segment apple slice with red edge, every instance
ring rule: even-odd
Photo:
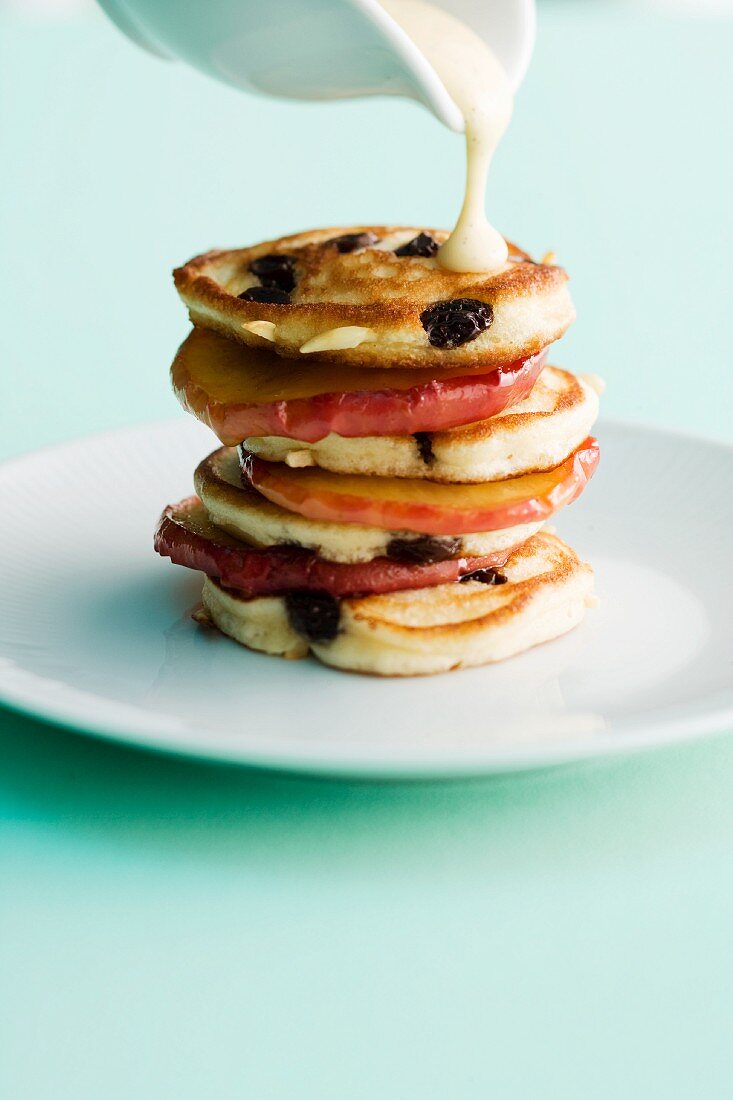
[[[464,366],[447,370],[358,368],[321,362],[286,360],[269,352],[238,343],[207,330],[195,328],[181,346],[171,367],[172,386],[181,406],[212,428],[224,445],[236,445],[249,436],[275,435],[314,443],[332,432],[347,437],[402,435],[445,430],[490,417],[522,400],[530,391],[544,364],[547,351],[488,372],[473,373]]]
[[[436,535],[496,530],[516,525],[544,520],[580,495],[595,469],[600,455],[597,441],[590,436],[563,463],[552,469],[505,480],[478,484],[446,484],[414,479],[335,474],[315,467],[291,468],[284,464],[267,462],[240,448],[243,480],[276,504],[314,520],[364,524],[392,530],[405,530]]]
[[[257,549],[237,540],[211,523],[199,498],[192,496],[165,509],[159,521],[154,540],[155,551],[177,564],[201,571],[220,580],[223,585],[240,590],[251,597],[296,591],[326,592],[335,597],[356,596],[427,587],[452,582],[479,569],[492,569],[502,566],[517,547],[479,558],[459,558],[423,565],[397,563],[383,557],[356,564],[333,563],[319,558],[314,552],[297,547],[285,546]]]

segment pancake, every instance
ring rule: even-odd
[[[562,335],[576,315],[567,289],[567,274],[558,266],[533,263],[527,254],[511,244],[509,263],[497,274],[459,273],[442,269],[432,254],[396,254],[422,234],[439,245],[448,237],[445,231],[381,226],[323,229],[285,237],[244,249],[212,251],[196,257],[174,272],[175,285],[195,324],[255,346],[269,347],[282,356],[299,358],[314,353],[322,360],[378,367],[451,367],[458,364],[485,369],[531,356]],[[434,307],[446,302],[450,306],[448,318]],[[321,338],[336,329],[343,331],[324,344]],[[260,300],[243,300],[239,295],[251,293]],[[449,304],[459,300],[470,303],[461,307]]]
[[[441,432],[411,436],[374,436],[347,438],[332,433],[312,444],[276,436],[250,437],[243,443],[246,449],[266,460],[317,466],[336,473],[427,479],[432,481],[472,483],[504,479],[556,467],[588,436],[598,414],[598,396],[589,384],[569,373],[554,367],[546,367],[528,396],[519,403],[486,420]]]
[[[436,673],[499,661],[566,633],[580,622],[592,600],[593,572],[555,535],[543,531],[532,538],[509,559],[501,571],[507,583],[485,584],[477,580],[329,603],[320,609],[320,624],[326,615],[326,629],[309,630],[313,634],[336,634],[329,640],[312,640],[304,635],[302,606],[282,597],[243,599],[207,577],[202,596],[205,613],[220,630],[245,646],[270,654],[293,658],[305,656],[310,649],[323,663],[342,669],[387,676],[403,676]]]
[[[393,558],[395,543],[400,543],[403,560],[410,561],[410,547],[414,547],[415,555],[426,540],[415,533],[404,530],[393,531],[367,525],[313,520],[283,508],[242,485],[237,449],[221,448],[206,458],[197,468],[194,478],[196,491],[202,501],[210,519],[215,525],[236,538],[256,547],[297,546],[313,550],[324,560],[349,564],[360,563],[383,557]],[[518,525],[495,531],[441,537],[441,546],[453,546],[447,557],[482,557],[508,551],[518,546],[541,528],[541,522]]]

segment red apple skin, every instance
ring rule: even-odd
[[[226,446],[233,446],[250,436],[272,435],[308,442],[317,442],[332,432],[347,437],[402,435],[445,430],[488,418],[517,403],[529,394],[545,362],[546,349],[529,358],[481,374],[465,371],[458,376],[446,375],[405,388],[390,388],[388,382],[377,389],[360,389],[347,392],[327,392],[258,404],[223,398],[215,394],[216,374],[213,363],[207,366],[213,377],[196,369],[195,351],[187,352],[187,344],[194,338],[200,346],[202,339],[196,330],[182,346],[171,369],[173,390],[183,407],[209,426]],[[217,355],[217,345],[211,340],[211,358]],[[338,373],[330,370],[331,382]],[[282,389],[288,389],[285,376]],[[361,372],[368,377],[370,370]]]
[[[283,508],[315,520],[358,524],[437,535],[453,535],[494,530],[544,520],[579,496],[594,472],[600,457],[597,440],[590,437],[562,463],[552,470],[491,483],[450,485],[410,479],[375,478],[355,475],[338,475],[315,468],[292,469],[283,464],[266,462],[247,451],[241,451],[243,481]]]
[[[352,597],[432,586],[452,582],[477,569],[501,567],[516,548],[477,558],[461,558],[425,565],[400,564],[381,557],[365,563],[349,564],[328,562],[306,549],[285,546],[260,549],[248,546],[210,524],[199,497],[193,496],[164,510],[155,532],[154,547],[157,552],[177,564],[200,571],[218,579],[226,587],[234,588],[250,596],[261,596],[308,590],[326,592],[335,597]]]

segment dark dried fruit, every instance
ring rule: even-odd
[[[331,245],[336,247],[339,253],[350,253],[360,249],[369,247],[377,243],[379,239],[373,232],[362,232],[360,233],[346,234],[332,239],[326,242],[327,245]]]
[[[507,583],[508,578],[500,572],[492,568],[483,568],[464,575],[460,578],[460,583],[464,583],[470,581],[474,581],[489,585],[501,585]]]
[[[432,435],[428,432],[418,432],[413,434],[414,439],[421,459],[425,465],[430,465],[435,459],[432,443]]]
[[[276,287],[260,286],[253,286],[238,295],[239,300],[269,304],[290,304],[291,300],[289,293]]]
[[[293,592],[285,595],[285,603],[289,621],[294,630],[311,642],[320,643],[333,640],[338,633],[340,618],[340,605],[337,599],[327,593]]]
[[[249,269],[260,281],[263,287],[274,288],[290,293],[295,287],[295,275],[294,271],[295,257],[283,254],[269,254],[255,259],[250,265]]]
[[[402,257],[433,257],[437,252],[439,247],[437,242],[427,233],[422,232],[414,238],[395,250],[395,255]]]
[[[431,345],[443,349],[452,349],[463,345],[475,339],[492,324],[494,316],[491,305],[474,299],[461,298],[434,303],[420,314],[420,320],[426,332]]]
[[[448,560],[457,556],[461,552],[462,542],[461,538],[451,538],[427,536],[423,536],[413,539],[392,539],[389,543],[385,554],[390,560],[405,564],[425,565]]]

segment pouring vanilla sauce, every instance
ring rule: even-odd
[[[467,26],[450,14],[426,0],[381,0],[382,5],[413,41],[433,67],[464,118],[466,150],[466,174],[464,198],[456,226],[435,256],[441,266],[454,272],[492,274],[503,269],[509,257],[505,238],[487,221],[485,199],[489,171],[493,155],[510,121],[513,105],[512,88],[502,65],[488,46]],[[329,330],[306,342],[300,349],[303,354],[352,348],[375,338],[369,329],[348,326]]]
[[[409,36],[431,64],[464,117],[467,163],[464,201],[456,224],[448,239],[436,255],[442,267],[457,272],[497,272],[506,264],[508,255],[507,245],[500,233],[488,222],[485,209],[485,194],[491,160],[511,117],[513,102],[511,85],[500,63],[489,47],[469,28],[453,16],[425,0],[381,0],[383,7]]]

